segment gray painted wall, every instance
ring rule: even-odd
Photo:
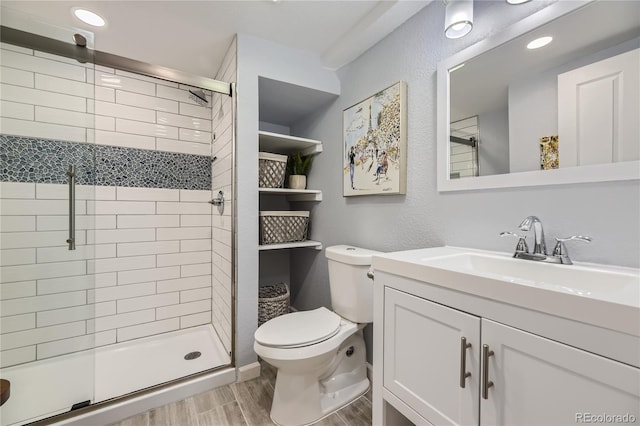
[[[500,231],[513,230],[525,216],[535,214],[543,220],[547,237],[581,234],[594,237],[590,245],[572,245],[570,251],[574,260],[640,267],[640,191],[638,182],[621,182],[439,193],[436,188],[436,66],[442,59],[548,5],[551,1],[538,1],[512,7],[502,0],[475,2],[475,27],[471,34],[461,40],[446,40],[443,35],[444,4],[434,1],[413,18],[356,60],[338,71],[342,90],[340,98],[326,109],[292,127],[292,134],[319,139],[324,142],[324,152],[316,158],[308,180],[310,187],[323,189],[323,200],[312,209],[312,237],[327,246],[343,243],[384,251],[393,251],[444,245],[462,246],[511,252],[515,247],[514,241],[497,237]],[[408,175],[407,194],[403,196],[373,196],[343,198],[342,193],[342,110],[399,80],[408,82]],[[302,250],[291,253],[292,281],[292,303],[299,309],[311,309],[321,305],[330,306],[327,265],[323,252]],[[368,327],[368,352],[371,353],[370,327]]]
[[[236,175],[237,213],[236,232],[237,249],[236,266],[237,271],[236,316],[236,366],[245,366],[256,361],[257,357],[253,350],[254,334],[257,327],[258,289],[260,274],[260,257],[258,251],[258,220],[259,198],[257,183],[258,179],[259,77],[264,77],[322,91],[333,94],[340,94],[340,83],[334,72],[322,68],[319,58],[306,52],[286,47],[245,34],[237,34],[238,64],[236,157]],[[266,271],[266,278],[278,275],[277,270]]]
[[[500,110],[488,111],[478,115],[479,128],[478,163],[479,169],[480,176],[509,173],[509,113],[506,108]]]

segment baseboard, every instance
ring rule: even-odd
[[[237,382],[242,382],[250,380],[256,378],[260,376],[261,366],[260,368],[260,363],[256,361],[256,362],[243,366],[237,368]]]

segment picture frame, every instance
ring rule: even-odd
[[[406,108],[407,86],[403,80],[392,85],[361,101],[343,111],[343,196],[382,195],[391,195],[406,194],[407,130]]]

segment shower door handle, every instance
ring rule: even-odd
[[[76,250],[75,231],[75,200],[76,196],[75,189],[75,170],[73,165],[69,165],[66,174],[68,178],[69,192],[69,237],[66,241],[68,244],[68,250]]]

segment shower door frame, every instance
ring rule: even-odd
[[[195,75],[172,69],[112,54],[75,45],[4,26],[0,26],[3,42],[23,47],[70,58],[83,62],[91,62],[98,65],[114,68],[164,80],[188,85],[232,96],[232,84],[209,78]]]

